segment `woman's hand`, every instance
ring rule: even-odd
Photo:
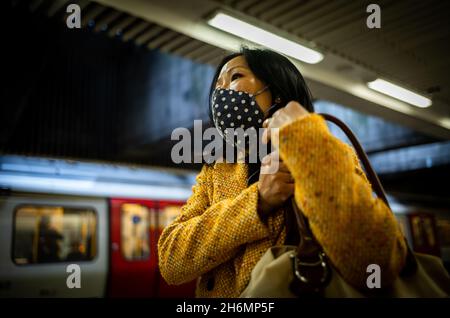
[[[294,191],[294,180],[286,165],[279,158],[278,151],[274,151],[263,158],[261,165],[261,170],[270,169],[268,166],[273,165],[275,160],[278,160],[278,168],[277,172],[270,174],[266,174],[260,173],[258,188],[259,193],[258,212],[261,218],[264,219],[273,211],[283,205],[283,203],[293,195]]]
[[[278,149],[279,143],[279,129],[274,129],[272,132],[271,128],[280,128],[285,125],[289,124],[296,120],[309,114],[307,110],[297,102],[291,101],[284,107],[275,112],[272,117],[265,120],[262,127],[266,128],[262,138],[263,143],[268,143],[270,139],[275,149]]]

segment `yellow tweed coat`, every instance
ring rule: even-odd
[[[405,241],[394,216],[383,201],[373,196],[371,187],[360,167],[358,160],[352,148],[331,135],[323,118],[316,114],[310,114],[280,128],[280,155],[295,178],[295,200],[308,219],[313,233],[334,265],[347,280],[356,287],[364,285],[368,275],[366,271],[368,264],[378,264],[381,268],[382,285],[389,284],[398,274],[404,265],[406,254]],[[260,220],[257,213],[258,195],[257,182],[247,187],[248,165],[241,163],[217,163],[213,165],[204,165],[193,188],[193,193],[174,222],[164,229],[158,243],[159,265],[163,277],[170,284],[180,284],[198,278],[196,293],[198,297],[238,297],[248,283],[253,267],[269,247],[283,244],[285,238],[284,215],[282,210],[273,213],[265,223]]]

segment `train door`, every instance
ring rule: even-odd
[[[111,243],[110,250],[111,254],[109,296],[114,297],[155,297],[157,288],[157,275],[156,224],[156,207],[154,201],[133,199],[111,199],[110,220],[110,231]]]
[[[158,201],[157,228],[157,239],[158,239],[163,229],[167,226],[179,215],[181,207],[186,202],[178,201]],[[168,285],[162,277],[158,268],[158,276],[159,286],[158,290],[157,297],[165,298],[174,297],[195,297],[195,293],[196,281],[191,282],[177,286],[172,286]]]
[[[107,272],[107,203],[104,199],[48,195],[26,194],[13,194],[0,197],[0,297],[101,297],[105,295]]]
[[[441,255],[439,237],[436,226],[436,218],[433,213],[421,212],[416,212],[414,213],[408,213],[409,224],[410,228],[413,246],[414,251],[416,252],[434,255],[440,257]]]

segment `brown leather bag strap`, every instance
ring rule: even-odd
[[[333,116],[328,114],[321,113],[319,114],[327,120],[337,125],[346,135],[351,142],[356,152],[358,157],[362,163],[366,173],[367,178],[372,185],[373,189],[379,198],[383,200],[388,207],[390,208],[389,202],[388,202],[385,191],[366,154],[358,140],[354,134],[348,126],[339,119]]]
[[[307,220],[297,205],[293,197],[289,202],[291,206],[286,206],[295,216],[299,234],[299,241],[296,253],[290,255],[293,270],[293,274],[296,278],[291,282],[290,287],[291,291],[298,296],[305,295],[319,295],[325,286],[327,286],[331,278],[331,269],[329,265],[325,254],[320,244],[315,239],[309,227]]]

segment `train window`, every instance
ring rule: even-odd
[[[149,258],[150,254],[150,244],[149,240],[150,222],[150,217],[148,208],[139,204],[127,203],[122,205],[121,222],[121,250],[124,258],[131,261],[134,260],[144,260]]]
[[[92,209],[88,209],[57,206],[42,206],[28,205],[26,206],[21,206],[16,209],[14,220],[13,261],[17,264],[21,265],[28,264],[62,262],[74,262],[91,260],[96,256],[97,250],[97,243],[96,228],[97,220],[95,211]]]
[[[441,218],[437,218],[436,222],[441,247],[448,248],[450,247],[450,219]]]
[[[433,217],[435,216],[422,214],[423,215],[411,215],[410,218],[411,222],[414,244],[417,248],[434,246],[437,244],[435,234],[433,223]]]
[[[180,213],[181,207],[182,206],[173,205],[175,206],[170,205],[165,207],[164,207],[162,211],[162,222],[161,227],[164,228],[171,224]]]

